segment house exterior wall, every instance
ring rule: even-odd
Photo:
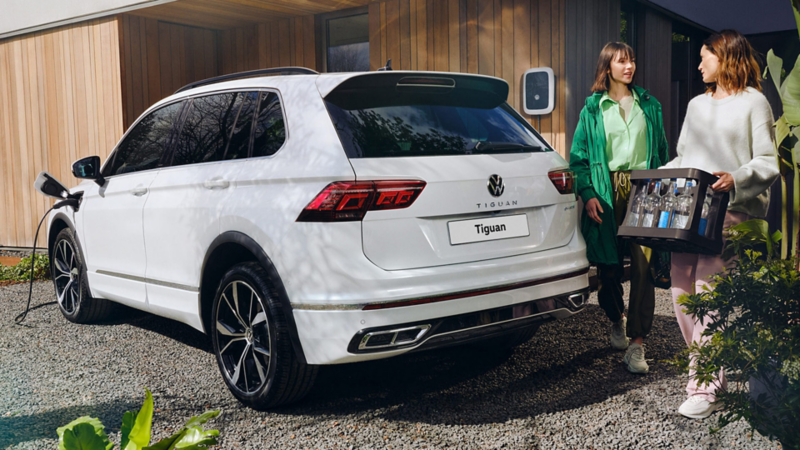
[[[565,39],[565,2],[558,0],[390,0],[369,4],[370,65],[373,70],[383,66],[390,58],[394,70],[428,70],[473,73],[495,76],[506,80],[510,87],[508,102],[520,112],[562,155],[566,155],[566,97],[564,45]],[[537,67],[552,67],[556,80],[556,93],[555,110],[550,114],[539,117],[524,114],[522,106],[522,76],[525,70]]]
[[[35,229],[43,213],[52,205],[52,201],[33,190],[33,183],[38,173],[44,169],[69,186],[78,184],[70,171],[72,162],[85,156],[98,155],[105,159],[123,132],[118,21],[117,17],[108,17],[16,37],[0,40],[0,155],[0,246],[29,247],[33,245]],[[44,244],[42,231],[38,245]]]

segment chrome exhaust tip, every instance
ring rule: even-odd
[[[359,350],[370,349],[389,348],[404,345],[414,344],[424,337],[430,329],[432,325],[427,324],[391,330],[368,332],[361,340],[358,347]]]

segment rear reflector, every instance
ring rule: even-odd
[[[361,221],[368,210],[381,210],[400,209],[408,207],[414,202],[426,185],[424,181],[412,180],[408,181],[371,181],[349,182],[334,182],[325,187],[306,207],[297,218],[297,222]]]
[[[574,194],[574,173],[570,170],[557,170],[557,171],[548,172],[548,176],[558,191],[562,194]]]

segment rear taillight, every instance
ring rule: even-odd
[[[414,202],[426,185],[425,181],[362,181],[358,182],[334,182],[325,187],[306,207],[296,219],[301,222],[361,221],[367,211],[397,209],[406,208]]]
[[[561,194],[574,194],[574,173],[570,170],[558,170],[556,171],[552,171],[547,174],[549,178],[556,188]]]

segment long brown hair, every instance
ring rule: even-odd
[[[635,62],[635,57],[633,49],[627,44],[620,42],[609,42],[603,48],[600,53],[595,73],[595,79],[591,89],[593,93],[596,92],[603,92],[609,90],[610,68],[611,62],[619,55]],[[634,79],[636,74],[634,70]]]
[[[707,39],[703,43],[707,50],[718,57],[720,62],[717,73],[717,80],[707,86],[707,92],[714,94],[718,85],[735,94],[744,90],[749,86],[761,91],[761,73],[759,65],[755,57],[755,51],[745,37],[736,30],[723,30],[718,33],[713,34]]]

